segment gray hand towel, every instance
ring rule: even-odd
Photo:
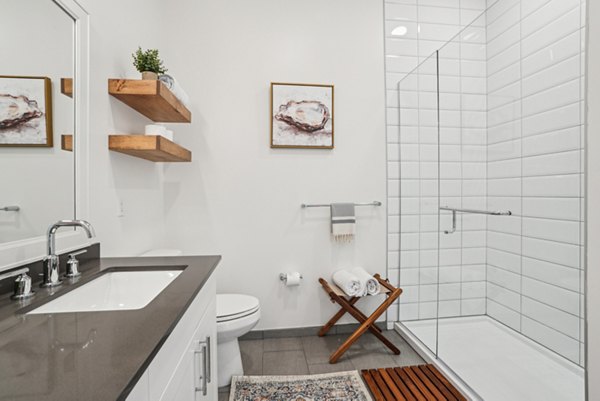
[[[335,203],[331,205],[331,231],[335,241],[342,242],[349,242],[353,240],[355,233],[355,225],[356,221],[355,216],[355,208],[353,203]]]

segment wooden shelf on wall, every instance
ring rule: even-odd
[[[64,134],[62,135],[61,136],[61,149],[67,151],[73,151],[73,135],[69,134]]]
[[[117,79],[108,79],[108,93],[145,116],[156,122],[183,122],[187,123],[191,122],[191,113],[175,95],[168,89],[164,83],[158,80],[139,80]]]
[[[155,162],[190,162],[192,155],[190,151],[161,136],[149,135],[109,135],[109,149],[118,152],[132,156]]]
[[[61,78],[61,93],[67,96],[72,98],[73,96],[73,79],[71,78]]]

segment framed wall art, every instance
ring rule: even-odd
[[[0,76],[0,146],[27,147],[53,147],[51,81],[48,77]]]
[[[303,148],[332,149],[334,145],[334,85],[283,83],[271,83],[271,108],[270,112],[271,126],[271,148]]]

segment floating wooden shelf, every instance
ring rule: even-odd
[[[109,135],[109,149],[121,153],[155,162],[190,162],[192,155],[190,151],[161,136],[147,135]]]
[[[72,98],[73,96],[73,79],[71,78],[61,78],[61,93],[67,96]]]
[[[138,80],[116,79],[108,79],[108,88],[109,94],[113,96],[145,116],[156,122],[191,122],[191,113],[175,95],[167,88],[165,84],[158,80]]]
[[[65,135],[61,135],[61,149],[67,151],[73,151],[73,135],[69,134],[63,134]]]

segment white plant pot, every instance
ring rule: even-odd
[[[158,74],[154,73],[156,72],[145,71],[141,73],[142,75],[142,80],[157,80],[158,78]]]

